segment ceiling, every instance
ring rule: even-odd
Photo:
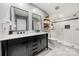
[[[67,17],[72,16],[79,12],[79,3],[33,3],[33,4],[47,12],[51,17],[56,18]]]

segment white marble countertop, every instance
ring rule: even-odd
[[[33,36],[37,35],[46,34],[48,32],[39,32],[35,33],[30,33],[22,34],[18,34],[6,35],[0,36],[0,41],[9,40],[16,38],[25,37]]]

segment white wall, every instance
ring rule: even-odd
[[[68,17],[73,15],[78,12],[79,14],[79,3],[32,3],[37,6],[38,6],[47,12],[48,12],[49,15],[55,19],[56,19],[60,20],[58,18],[64,17]],[[58,6],[60,8],[57,10],[54,8],[56,7]],[[50,6],[51,6],[51,7],[50,8]],[[62,16],[61,17],[61,15],[62,15]]]
[[[45,15],[46,16],[44,13],[45,12],[43,12],[39,9],[33,6],[26,3],[22,4],[23,3],[0,3],[0,34],[2,34],[2,30],[1,26],[2,28],[2,23],[6,22],[4,21],[9,21],[10,19],[10,6],[14,6],[25,10],[28,11],[29,11],[29,16],[30,14],[29,19],[29,31],[32,31],[32,25],[31,27],[32,23],[32,13],[35,13],[42,16],[42,21]],[[7,32],[9,29],[9,27],[7,27]],[[36,11],[33,11],[34,10]]]
[[[79,44],[79,30],[75,30],[78,29],[79,29],[79,19],[75,20],[67,21],[62,22],[54,23],[54,29],[51,34],[52,34],[52,37],[59,40],[64,40],[70,42],[70,43]],[[70,25],[70,29],[65,29],[64,26],[66,25]]]

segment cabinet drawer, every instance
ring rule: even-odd
[[[46,35],[38,35],[38,39],[41,39],[46,37]]]
[[[15,38],[17,39],[9,40],[7,42],[8,46],[17,45],[17,44],[26,43],[27,41],[27,39],[23,38]]]
[[[38,47],[34,47],[32,50],[33,52],[38,50]]]
[[[37,39],[33,39],[32,42],[37,42],[39,40]]]
[[[37,43],[32,45],[34,47],[39,45]]]

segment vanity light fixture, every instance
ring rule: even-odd
[[[23,6],[23,4],[21,3],[18,4],[21,6]]]
[[[59,16],[60,18],[63,17],[64,17],[61,13]]]

